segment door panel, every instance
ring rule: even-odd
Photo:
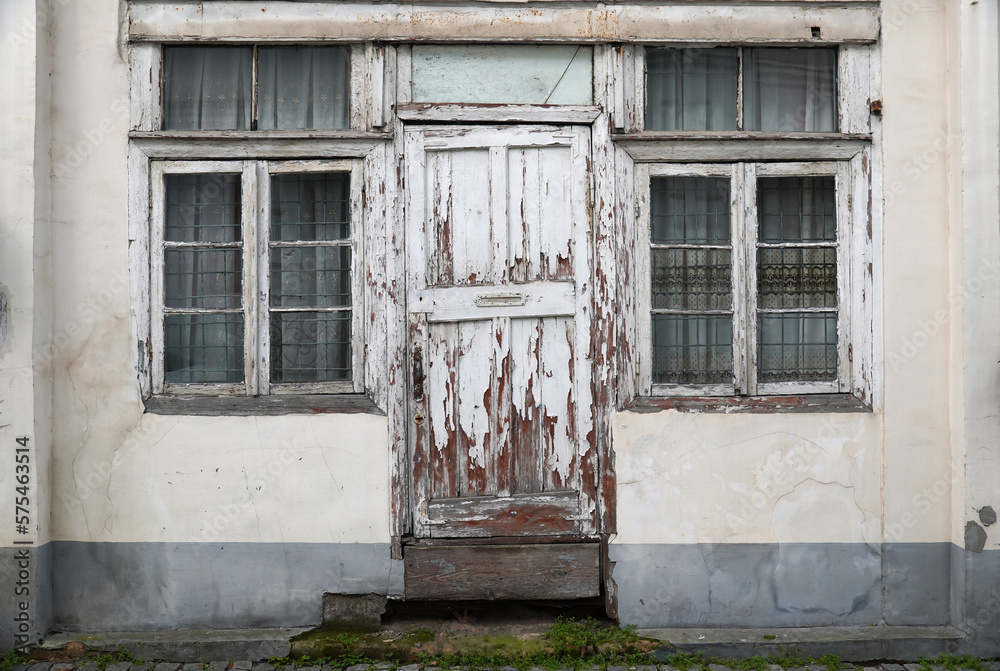
[[[596,470],[591,442],[590,297],[588,130],[583,128],[424,128],[406,130],[407,307],[414,381],[410,403],[414,535],[438,538],[553,536],[587,536],[596,533]]]

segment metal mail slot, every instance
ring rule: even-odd
[[[526,297],[520,293],[498,293],[481,295],[476,297],[475,304],[479,307],[493,307],[516,306],[522,306],[526,304]]]

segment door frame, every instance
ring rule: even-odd
[[[622,68],[615,48],[598,46],[595,52],[595,106],[582,107],[522,106],[485,107],[436,105],[410,105],[398,87],[399,112],[393,124],[393,139],[375,167],[386,174],[386,217],[389,223],[385,242],[386,262],[385,292],[390,302],[387,313],[388,385],[390,535],[392,560],[403,560],[403,545],[410,542],[412,494],[409,488],[408,409],[410,367],[405,296],[404,147],[404,124],[419,123],[513,123],[591,126],[590,140],[592,292],[591,345],[593,432],[588,438],[596,451],[597,483],[597,526],[600,538],[603,593],[608,614],[615,617],[617,609],[607,552],[608,537],[616,533],[615,478],[611,445],[611,420],[620,399],[631,398],[634,385],[630,378],[634,364],[616,335],[625,331],[622,316],[632,302],[627,274],[634,245],[621,239],[622,218],[633,214],[634,200],[632,193],[633,159],[623,150],[615,148],[611,140],[612,119],[623,116],[614,104],[614,73]],[[629,187],[616,193],[616,183]]]

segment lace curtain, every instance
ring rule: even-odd
[[[349,51],[347,47],[262,47],[258,49],[257,128],[262,129],[335,129],[349,127]],[[227,130],[249,130],[252,126],[253,49],[249,47],[165,47],[164,52],[164,72],[165,88],[164,129]]]
[[[837,128],[836,81],[836,50],[827,48],[737,48],[719,47],[710,49],[676,48],[649,49],[646,53],[646,129],[666,131],[737,131],[738,101],[737,97],[741,52],[743,77],[743,130],[798,132],[835,132]]]

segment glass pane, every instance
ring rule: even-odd
[[[732,307],[731,251],[716,249],[654,249],[652,253],[652,307],[683,310],[728,310]]]
[[[412,98],[414,102],[455,103],[581,104],[593,104],[593,48],[571,45],[414,45],[412,49]]]
[[[166,307],[175,308],[236,309],[242,306],[242,249],[166,249],[164,259],[165,278],[164,297]]]
[[[250,129],[251,110],[252,47],[164,47],[164,129]]]
[[[271,382],[313,382],[351,380],[351,312],[323,313],[310,312],[272,313],[270,318],[271,364]]]
[[[244,340],[243,318],[240,314],[205,315],[173,314],[164,316],[165,367],[164,378],[166,383],[211,383],[242,382],[244,378],[243,344]]]
[[[258,129],[340,129],[349,127],[349,48],[340,46],[327,47],[260,47],[258,59]]]
[[[759,224],[759,243],[836,242],[836,199],[835,178],[831,176],[813,177],[758,177],[757,201]]]
[[[732,363],[732,319],[728,316],[653,315],[653,383],[689,384],[733,383]]]
[[[288,174],[272,175],[271,182],[272,217],[271,241],[316,241],[345,240],[350,238],[350,176],[346,173],[330,173],[326,174]]]
[[[837,318],[835,314],[784,313],[780,314],[763,314],[759,316],[758,337],[759,342],[758,381],[762,383],[789,381],[832,381],[837,379]]]
[[[662,48],[646,50],[646,130],[737,130],[737,85],[739,68],[737,50],[733,48],[691,49]]]
[[[335,307],[351,305],[351,251],[349,247],[288,247],[271,249],[271,273],[270,302],[271,306],[294,307]]]
[[[837,50],[828,48],[744,48],[744,126],[746,130],[778,131],[837,132],[836,70]]]
[[[651,179],[651,241],[656,244],[711,244],[728,245],[730,241],[731,211],[730,206],[729,179],[718,177],[660,177]]]
[[[757,268],[758,292],[758,308],[837,307],[836,249],[832,248],[759,248]]]
[[[168,241],[187,242],[236,242],[241,240],[241,177],[237,174],[167,174],[165,178],[166,206],[164,239]]]

